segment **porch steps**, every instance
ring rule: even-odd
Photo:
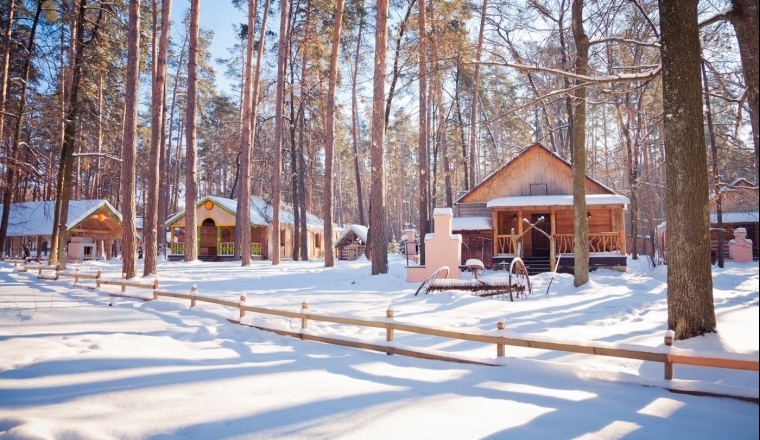
[[[550,261],[548,257],[524,257],[523,261],[528,271],[528,275],[534,275],[542,273],[551,271]]]

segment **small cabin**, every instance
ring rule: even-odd
[[[367,236],[368,228],[365,226],[356,224],[352,224],[347,227],[335,241],[335,245],[337,252],[338,259],[352,261],[357,259],[364,255],[367,241]]]
[[[462,235],[463,244],[462,262],[472,258],[481,260],[488,268],[497,269],[508,266],[515,257],[523,258],[532,274],[555,269],[571,273],[574,267],[574,207],[572,165],[537,142],[525,149],[513,159],[487,177],[478,185],[457,199],[454,205],[453,233]],[[609,268],[623,271],[626,266],[626,248],[625,213],[629,201],[625,196],[619,195],[596,180],[586,176],[586,198],[589,235],[590,268]]]
[[[80,262],[99,259],[110,259],[118,254],[119,245],[123,235],[121,214],[106,200],[78,200],[69,202],[66,224],[67,246],[67,262]],[[8,257],[25,257],[27,253],[31,256],[48,257],[51,251],[50,240],[53,230],[55,201],[13,202],[9,214],[9,222],[6,234],[6,242],[2,244],[2,255]],[[5,207],[0,204],[0,217]]]
[[[728,242],[735,238],[734,230],[745,228],[747,238],[752,241],[752,254],[754,259],[758,260],[758,242],[760,242],[760,235],[758,229],[759,217],[759,187],[742,178],[736,180],[730,184],[723,186],[721,190],[721,223],[718,222],[717,196],[713,194],[710,200],[710,211],[711,249],[717,252],[719,233],[723,234],[725,246],[724,251],[728,254]]]
[[[759,191],[758,186],[752,184],[745,179],[741,178],[721,187],[720,196],[721,214],[719,219],[718,212],[718,197],[716,193],[710,195],[710,228],[711,250],[714,259],[717,255],[720,235],[723,234],[724,244],[724,258],[730,258],[728,243],[735,238],[735,230],[744,229],[747,241],[751,242],[753,259],[758,261],[758,244],[760,237],[758,225],[760,217],[759,210]],[[667,223],[664,222],[657,226],[657,245],[660,251],[660,258],[667,263]]]
[[[233,260],[235,252],[235,236],[237,205],[237,200],[207,195],[198,201],[195,208],[197,223],[199,228],[198,247],[198,256],[200,260],[213,261]],[[249,217],[251,232],[251,245],[250,254],[253,259],[270,259],[272,254],[272,232],[271,221],[274,207],[259,196],[251,196]],[[185,210],[167,219],[166,226],[169,230],[169,249],[167,258],[171,260],[180,260],[184,258]],[[293,258],[294,228],[294,214],[291,206],[282,203],[280,213],[280,258]],[[307,234],[309,258],[324,258],[324,234],[323,221],[315,215],[307,213]]]

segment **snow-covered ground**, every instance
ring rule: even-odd
[[[36,273],[19,273],[6,263],[0,263],[0,439],[269,438],[402,438],[429,439],[515,438],[546,439],[573,438],[758,438],[758,405],[740,400],[672,393],[667,388],[758,398],[758,373],[676,365],[674,381],[664,381],[661,363],[506,346],[506,358],[497,359],[495,346],[396,331],[393,345],[502,365],[489,366],[418,359],[299,340],[231,322],[239,311],[203,302],[191,309],[187,300],[167,299],[146,302],[119,297],[109,308],[116,286],[104,286],[101,291],[74,285],[69,277],[54,281],[37,280]],[[247,304],[296,312],[306,300],[312,313],[381,320],[392,306],[397,321],[448,330],[496,332],[496,323],[503,319],[509,336],[662,350],[667,326],[666,267],[650,270],[643,261],[629,261],[628,273],[600,270],[592,273],[590,283],[575,289],[570,275],[554,275],[544,274],[532,278],[533,295],[513,302],[480,298],[456,291],[414,296],[418,285],[405,283],[404,259],[393,254],[387,275],[372,276],[369,261],[338,262],[336,268],[325,268],[322,261],[270,263],[264,260],[243,268],[238,263],[160,262],[160,289],[187,293],[196,284],[199,295],[235,300],[244,292]],[[718,333],[676,342],[675,347],[706,353],[758,355],[758,264],[729,264],[713,273]],[[308,333],[338,338],[385,344],[385,330],[309,321]],[[299,331],[300,319],[248,314],[242,323]],[[89,274],[101,269],[105,278],[119,278],[120,260],[68,266]],[[484,277],[500,277],[504,272],[487,272]],[[148,297],[149,291],[127,290]]]

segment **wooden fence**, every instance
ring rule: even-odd
[[[495,331],[479,331],[446,330],[395,321],[393,309],[389,307],[384,318],[376,319],[356,318],[313,313],[308,311],[308,302],[302,302],[300,311],[290,311],[253,306],[246,303],[246,295],[241,295],[238,300],[228,300],[197,295],[197,289],[194,284],[189,292],[173,292],[158,289],[158,278],[152,283],[140,283],[123,279],[117,280],[103,279],[100,270],[95,275],[57,271],[57,277],[73,277],[76,284],[81,279],[94,279],[97,287],[104,285],[121,285],[121,294],[109,293],[110,296],[120,296],[146,300],[157,300],[162,297],[188,300],[192,308],[199,302],[214,304],[237,309],[239,318],[244,318],[248,312],[300,320],[300,331],[294,331],[255,325],[259,329],[304,340],[308,340],[413,357],[489,365],[500,365],[486,360],[476,361],[450,355],[399,347],[393,344],[394,334],[398,331],[495,345],[497,358],[505,356],[505,346],[511,346],[621,358],[664,363],[664,379],[673,380],[674,372],[676,364],[705,367],[759,372],[759,361],[757,355],[734,354],[730,356],[713,355],[698,355],[673,347],[673,332],[668,330],[664,339],[665,347],[625,346],[596,342],[592,344],[578,344],[520,337],[507,336],[504,322],[498,322]],[[385,344],[328,337],[305,332],[309,321],[315,321],[362,327],[385,329],[386,339]],[[143,296],[132,296],[124,294],[126,286],[152,290],[152,298]],[[759,401],[755,398],[744,400]],[[243,323],[239,319],[232,322]]]

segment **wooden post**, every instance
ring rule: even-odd
[[[159,286],[159,281],[157,277],[154,280],[153,286],[153,290],[158,290]]]
[[[78,279],[79,272],[79,268],[76,268],[75,271],[75,278],[74,283],[75,285],[79,283],[79,277]]]
[[[245,311],[243,307],[245,306],[246,298],[246,296],[244,292],[240,297],[240,303],[239,316],[241,320],[245,315]]]
[[[497,357],[504,357],[505,355],[505,344],[499,343],[497,343]],[[497,330],[504,330],[505,326],[504,322],[501,320],[497,322]]]
[[[191,307],[195,307],[196,303],[196,299],[195,297],[197,294],[197,287],[194,283],[191,287],[191,291],[190,293],[192,297],[191,300]]]
[[[100,289],[100,282],[102,274],[101,270],[99,268],[98,271],[96,275],[96,288],[99,289]]]
[[[126,273],[122,273],[121,280],[121,292],[124,293],[126,288],[124,284],[124,283],[126,280]]]
[[[303,300],[301,305],[302,309],[302,313],[306,313],[308,309],[309,305],[307,300]],[[307,318],[302,318],[301,321],[301,329],[305,329],[307,328],[308,320]]]
[[[674,375],[674,364],[670,361],[670,357],[666,356],[664,375],[665,380],[672,380]],[[666,346],[672,346],[674,337],[674,330],[668,330],[664,338],[664,342]]]
[[[386,324],[386,341],[391,342],[393,339],[394,331],[393,326],[394,325],[390,322]],[[394,309],[390,305],[386,311],[386,316],[389,320],[393,320],[394,314]],[[386,352],[387,355],[393,355],[392,350],[389,343],[387,347]]]

